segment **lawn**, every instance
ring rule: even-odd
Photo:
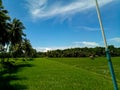
[[[0,75],[0,90],[113,90],[113,86],[108,71],[109,73],[108,67],[107,69],[107,64],[106,60],[103,59],[105,58],[96,58],[95,60],[91,60],[88,58],[37,58],[30,61],[22,61],[21,59],[16,61],[15,65],[15,69],[9,70],[1,70]],[[116,70],[120,70],[120,61],[117,59],[120,59],[120,58],[114,58],[113,64],[114,62],[115,66],[115,69],[118,81],[120,80],[118,76],[120,75],[118,71]],[[105,70],[105,71],[103,70],[104,68]],[[107,77],[108,74],[108,79]]]

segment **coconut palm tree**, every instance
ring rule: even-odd
[[[2,4],[2,0],[0,0],[0,44],[4,46],[5,46],[5,43],[6,45],[9,41],[9,36],[8,27],[7,23],[8,25],[8,20],[10,20],[10,17],[6,14],[8,14],[8,11],[4,9],[3,5]]]
[[[12,22],[9,23],[9,34],[10,38],[9,49],[8,49],[11,53],[12,57],[13,56],[13,52],[14,53],[19,50],[21,50],[18,48],[21,48],[21,43],[22,43],[25,36],[26,36],[23,31],[25,28],[22,22],[18,19],[14,18]]]
[[[4,52],[6,52],[5,46],[8,45],[9,41],[9,33],[8,26],[8,22],[10,19],[11,18],[7,15],[8,13],[8,11],[4,9],[3,5],[2,4],[2,0],[0,0],[0,52],[2,55],[1,61],[3,62],[4,60],[4,54],[5,56]]]
[[[25,28],[22,22],[18,19],[14,18],[12,22],[9,24],[11,24],[10,27],[11,27],[10,34],[10,39],[11,45],[13,45],[21,43],[24,37],[26,36],[23,31]]]
[[[23,42],[23,48],[25,56],[26,57],[31,56],[32,51],[32,47],[29,40],[25,38]]]

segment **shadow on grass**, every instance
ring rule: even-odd
[[[34,65],[30,64],[26,63],[28,62],[20,61],[23,63],[17,64],[13,64],[9,62],[5,62],[3,65],[4,69],[0,71],[0,90],[23,90],[27,89],[27,86],[16,83],[15,84],[11,84],[12,81],[23,80],[24,79],[28,79],[26,78],[18,77],[16,74],[16,73],[21,71],[22,68],[27,67],[31,67]]]

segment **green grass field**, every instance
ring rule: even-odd
[[[111,78],[108,65],[107,59],[104,57],[98,57],[100,58],[96,58],[93,60],[89,58],[52,58],[51,60],[57,61],[61,63],[70,65],[77,68],[81,68],[87,70],[91,72],[93,72],[97,74],[99,74],[103,76],[108,79],[112,79]],[[116,76],[117,79],[120,84],[120,57],[113,57],[112,60],[113,62],[113,66],[115,70]]]
[[[113,90],[113,87],[110,75],[109,76],[109,71],[107,62],[106,58],[105,58],[99,57],[101,58],[97,58],[94,60],[92,60],[88,58],[38,58],[34,59],[31,61],[27,61],[17,60],[17,62],[15,64],[15,69],[3,70],[0,71],[0,90]],[[119,73],[120,67],[120,57],[114,57],[116,58],[112,58],[118,83],[120,88],[120,71]]]

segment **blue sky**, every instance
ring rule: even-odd
[[[31,41],[32,46],[38,50],[47,51],[45,50],[56,49],[60,49],[78,47],[87,47],[104,46],[104,45],[100,29],[96,11],[95,4],[94,0],[11,0],[3,0],[4,7],[9,11],[9,15],[13,18],[17,18],[21,20],[24,24],[26,28],[25,33],[27,34],[27,38]],[[120,0],[98,0],[99,5],[100,7],[101,15],[106,36],[108,44],[110,45],[112,44],[117,47],[120,47],[120,22],[119,24],[120,18]]]

